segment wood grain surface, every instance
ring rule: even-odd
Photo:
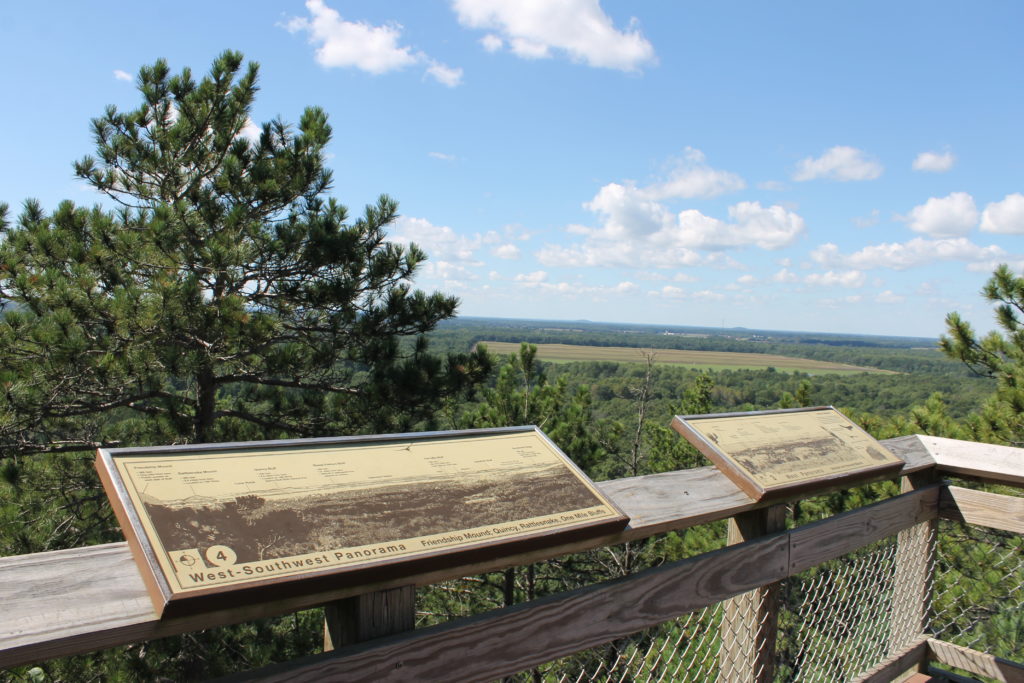
[[[995,482],[1024,486],[1024,449],[1006,446],[980,443],[928,436],[917,436],[936,464],[939,471]]]
[[[944,489],[940,498],[940,516],[947,519],[975,524],[1020,534],[1024,534],[1024,498],[999,494],[953,486],[949,486]]]
[[[1020,664],[971,649],[944,641],[935,639],[929,639],[928,643],[932,658],[945,665],[965,670],[972,673],[1007,683],[1024,683],[1024,667]]]

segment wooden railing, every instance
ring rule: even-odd
[[[787,530],[778,520],[778,508],[754,502],[712,467],[603,482],[599,485],[631,519],[629,526],[613,535],[439,571],[403,576],[388,581],[329,591],[315,596],[241,605],[202,616],[158,619],[126,544],[118,543],[0,559],[0,669],[24,664],[326,605],[330,652],[233,676],[231,680],[341,680],[364,681],[488,680],[510,675],[634,633],[688,613],[754,591],[768,591],[781,580],[870,544],[942,517],[1024,534],[1024,499],[952,486],[938,480],[945,474],[1024,487],[1024,450],[915,435],[883,442],[903,460],[904,494],[818,522]],[[603,546],[610,546],[724,519],[732,520],[729,547],[621,578],[424,629],[413,629],[414,588]],[[934,661],[1006,680],[1024,680],[1021,666],[930,638],[923,630],[928,597],[928,562],[900,557],[902,590],[918,591],[920,607],[916,633],[901,634],[902,649],[864,673],[863,680],[882,681]],[[752,628],[754,660],[745,671],[729,673],[728,680],[770,680],[774,629]],[[754,626],[772,615],[735,613],[730,618],[749,619]],[[770,597],[760,609],[773,609]]]

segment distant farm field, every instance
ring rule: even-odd
[[[865,372],[885,374],[897,374],[891,371],[845,364],[776,355],[754,353],[653,349],[655,364],[678,365],[704,369],[760,369],[772,367],[780,371],[796,371],[817,374],[847,374]],[[556,344],[537,344],[537,357],[550,362],[599,361],[644,363],[646,354],[653,350],[644,348],[591,346]],[[498,355],[517,354],[521,345],[517,343],[485,341],[486,346],[491,353]]]

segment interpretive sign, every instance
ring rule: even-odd
[[[379,580],[601,534],[622,528],[628,520],[544,434],[533,426],[506,429],[165,447],[98,450],[97,469],[148,586],[158,614],[194,613],[235,605],[240,601],[316,594],[361,582]]]
[[[671,425],[706,456],[743,491],[756,500],[794,494],[811,487],[819,488],[823,485],[840,485],[877,477],[900,468],[903,462],[858,426],[831,406],[757,412],[675,416]]]

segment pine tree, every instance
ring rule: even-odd
[[[946,317],[947,333],[940,340],[940,348],[949,356],[961,361],[976,374],[997,379],[996,392],[983,407],[974,426],[972,439],[1017,445],[1024,443],[1024,316],[1024,277],[1017,277],[1006,264],[1001,264],[981,291],[985,299],[996,304],[995,313],[999,330],[993,330],[983,337],[977,336],[971,325],[954,311]]]
[[[424,334],[457,311],[455,297],[413,290],[410,283],[426,255],[414,245],[403,247],[386,240],[386,228],[397,216],[397,203],[385,195],[355,219],[328,193],[332,174],[324,167],[324,149],[332,135],[325,112],[307,107],[295,128],[277,119],[263,125],[257,141],[243,135],[257,88],[258,67],[231,51],[215,59],[209,74],[197,82],[187,68],[173,76],[164,60],[139,70],[140,107],[126,112],[111,106],[91,124],[97,150],[74,165],[76,175],[108,198],[106,207],[83,208],[65,201],[51,214],[31,200],[13,223],[0,208],[0,292],[5,308],[0,327],[0,447],[5,454],[79,448],[86,444],[209,441],[403,430],[431,425],[436,407],[480,381],[489,370],[486,354],[430,355]]]

